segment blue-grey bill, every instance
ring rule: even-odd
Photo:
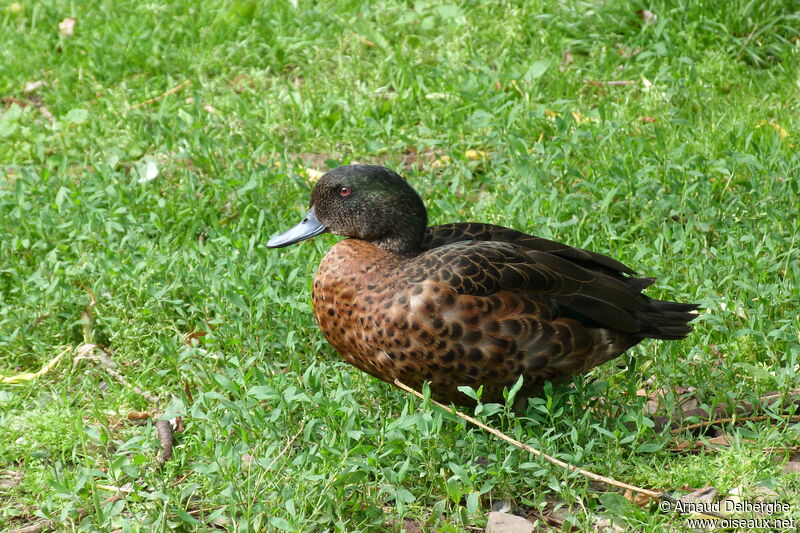
[[[326,227],[320,223],[316,216],[313,206],[302,221],[288,230],[270,239],[267,244],[267,248],[273,248],[284,247],[311,238],[327,231]]]

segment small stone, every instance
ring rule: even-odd
[[[529,521],[522,517],[502,512],[490,512],[485,533],[533,533],[533,524]]]

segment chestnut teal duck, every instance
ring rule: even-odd
[[[609,257],[496,225],[464,222],[428,227],[426,207],[417,192],[397,173],[377,165],[345,165],[323,175],[311,194],[310,209],[301,223],[269,240],[268,248],[287,246],[326,232],[347,237],[331,247],[320,264],[314,280],[312,298],[315,317],[327,341],[348,363],[389,384],[397,379],[418,390],[428,380],[434,399],[467,406],[475,402],[458,390],[458,386],[483,387],[483,402],[503,402],[503,388],[511,388],[521,375],[525,378],[514,408],[520,409],[528,397],[541,393],[545,381],[560,383],[613,359],[645,339],[679,340],[689,334],[697,305],[652,299],[642,293],[656,278],[636,277],[632,269]]]

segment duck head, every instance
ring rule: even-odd
[[[333,169],[320,178],[311,195],[310,210],[299,224],[269,240],[267,246],[271,248],[283,247],[308,239],[325,232],[364,240],[385,251],[399,255],[410,256],[419,252],[427,225],[427,215],[425,207],[418,193],[398,174],[384,167],[375,165],[349,165]]]

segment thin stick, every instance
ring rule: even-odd
[[[266,467],[265,472],[270,470],[275,464],[281,456],[282,456],[286,453],[293,443],[298,437],[302,432],[304,428],[305,421],[302,421],[298,430],[290,439],[284,447],[273,459],[270,464]]]
[[[42,520],[41,521],[35,522],[19,528],[8,530],[8,533],[39,533],[43,531],[55,528],[56,524],[53,520]]]
[[[55,521],[47,519],[38,521],[19,528],[8,530],[7,533],[39,533],[46,530],[55,529],[58,524]],[[125,498],[124,490],[120,490],[113,495],[105,500],[101,505],[107,505],[110,503],[114,503]],[[77,518],[76,522],[83,520],[90,513],[84,508],[80,508],[77,513]]]
[[[180,91],[186,87],[191,84],[191,80],[186,79],[180,84],[157,96],[144,101],[131,107],[133,109],[137,109],[144,106],[154,103],[172,94],[174,94]]]
[[[553,457],[514,439],[495,429],[488,426],[476,419],[464,414],[457,410],[452,410],[445,405],[431,398],[430,402],[441,408],[454,413],[459,417],[469,422],[519,448],[525,450],[534,455],[542,458],[548,462],[555,465],[580,474],[591,479],[624,489],[643,494],[656,498],[661,498],[663,493],[659,491],[654,491],[621,482],[615,480],[575,466]],[[422,394],[406,385],[399,380],[395,380],[394,384],[400,388],[415,395],[421,399],[425,398]]]
[[[771,420],[774,416],[762,415],[761,416],[739,417],[733,417],[704,421],[687,425],[671,430],[671,434],[678,434],[682,432],[696,429],[713,425],[736,422],[759,421]],[[792,422],[800,421],[800,415],[778,415],[779,417]]]
[[[634,80],[622,80],[602,81],[586,80],[585,83],[596,86],[624,86],[635,85],[637,82]]]
[[[500,431],[489,426],[472,417],[466,415],[435,400],[430,399],[431,403],[488,432],[513,445],[547,461],[552,464],[576,473],[593,480],[634,492],[646,495],[658,500],[665,501],[675,504],[679,500],[661,491],[655,491],[618,481],[572,465],[542,452],[506,435]],[[393,383],[398,387],[424,400],[422,394],[406,385],[396,378]],[[725,515],[706,510],[703,514],[719,518],[728,518]]]

